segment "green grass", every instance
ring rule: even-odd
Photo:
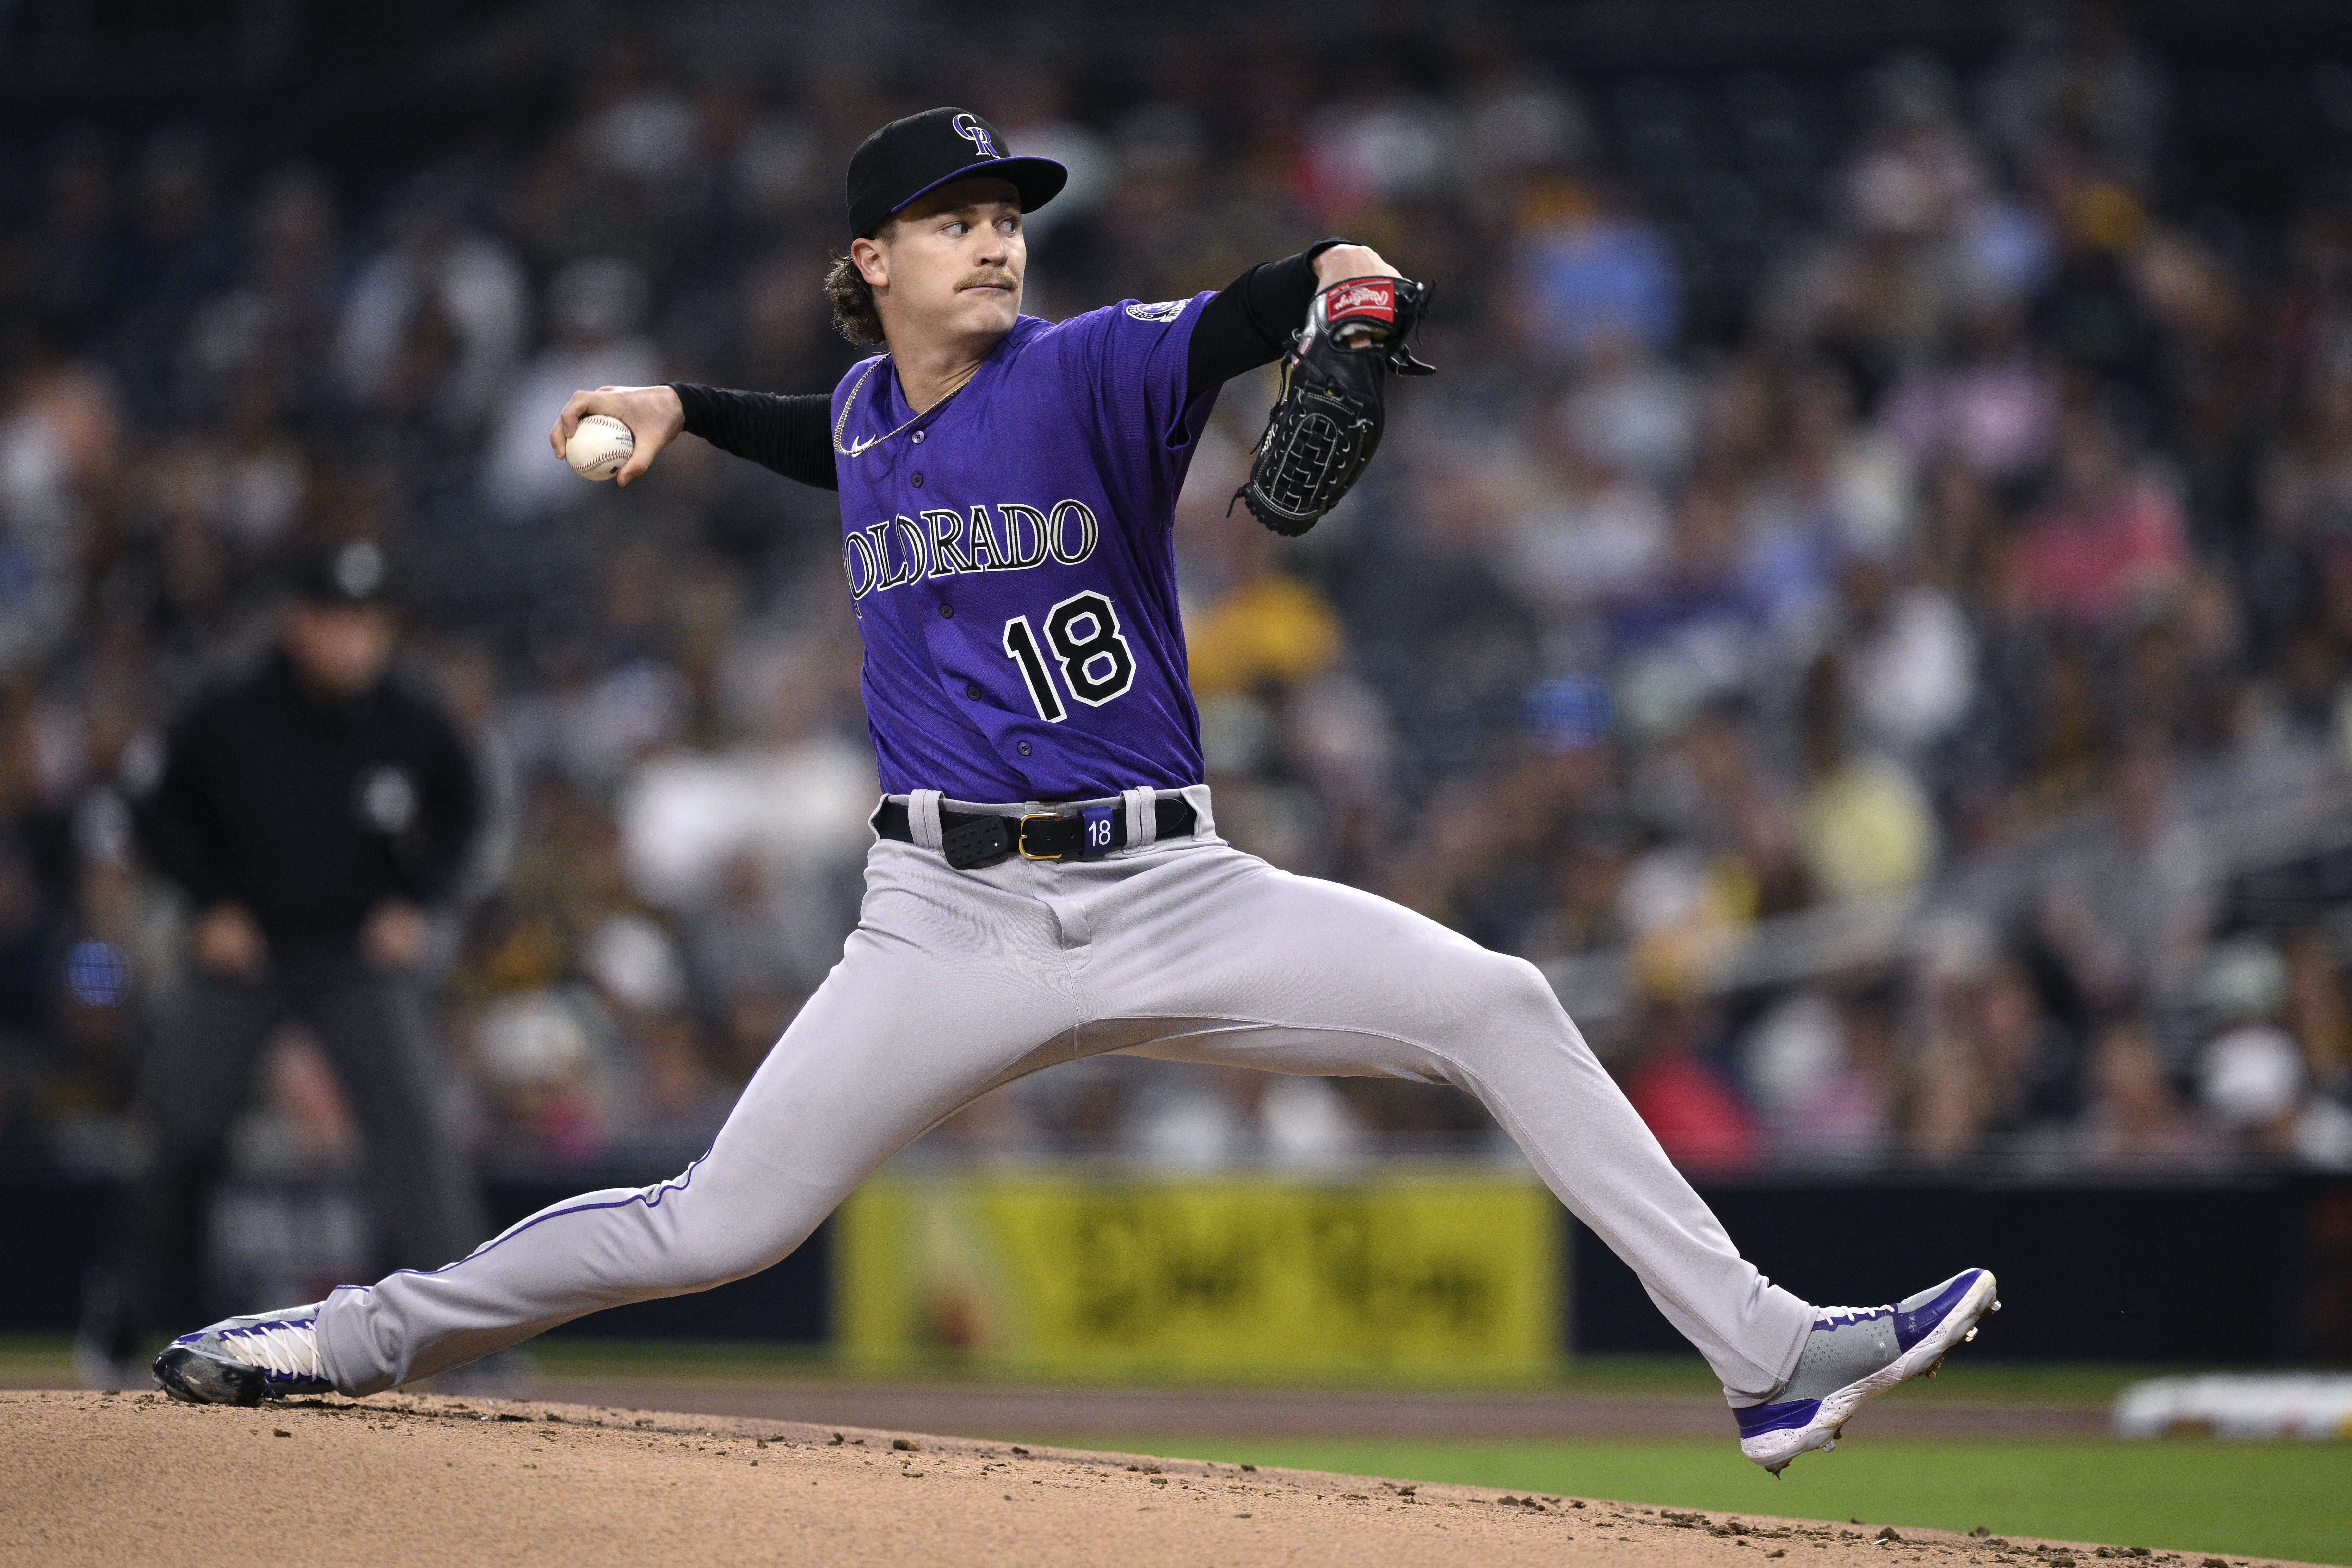
[[[2148,1377],[2217,1368],[2145,1364],[2009,1362],[1955,1356],[1934,1383],[1916,1380],[1880,1396],[1882,1402],[2068,1405],[2106,1407],[2124,1385]],[[1684,1398],[1710,1402],[1720,1399],[1720,1387],[1703,1361],[1695,1354],[1685,1356],[1594,1356],[1565,1363],[1556,1379],[1541,1386],[1550,1391],[1610,1397]]]
[[[73,1372],[69,1335],[0,1334],[0,1384],[54,1384],[71,1385]]]
[[[2352,1565],[2352,1443],[1863,1441],[1800,1460],[1777,1483],[1739,1457],[1731,1441],[1663,1440],[1486,1442],[1406,1440],[1307,1441],[1038,1436],[1041,1441],[1423,1481],[1464,1483],[1503,1491],[1586,1496],[1735,1513],[1918,1525],[2202,1552],[2264,1555]]]

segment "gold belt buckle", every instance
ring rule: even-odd
[[[1044,862],[1057,862],[1066,858],[1061,855],[1035,855],[1029,852],[1026,847],[1025,826],[1028,822],[1034,820],[1060,820],[1063,814],[1048,812],[1024,815],[1019,818],[1015,835],[1015,849],[1024,859]]]

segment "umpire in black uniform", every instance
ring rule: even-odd
[[[160,774],[138,807],[139,839],[151,862],[190,897],[192,981],[183,1008],[161,1023],[141,1094],[151,1148],[145,1168],[127,1194],[114,1251],[111,1288],[97,1291],[82,1349],[119,1367],[157,1326],[189,1318],[196,1290],[208,1194],[231,1123],[251,1101],[264,1047],[289,1016],[309,1026],[342,1082],[364,1141],[365,1185],[384,1263],[431,1268],[463,1255],[483,1233],[475,1183],[443,1122],[438,1061],[418,972],[430,936],[425,908],[454,890],[481,816],[478,781],[466,744],[437,706],[392,675],[398,625],[385,600],[386,557],[364,540],[319,548],[299,558],[274,650],[259,668],[201,700],[169,732]]]

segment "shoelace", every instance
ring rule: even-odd
[[[1853,1322],[1892,1313],[1894,1308],[1885,1305],[1863,1308],[1840,1306],[1816,1308],[1817,1321],[1842,1321]]]
[[[257,1324],[223,1333],[221,1349],[240,1360],[282,1374],[309,1377],[325,1376],[319,1358],[313,1321]]]

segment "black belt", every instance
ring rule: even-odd
[[[965,870],[993,865],[1017,853],[1027,859],[1053,861],[1097,858],[1127,844],[1127,811],[1123,800],[1091,808],[1050,807],[1036,813],[1011,815],[940,810],[943,855],[952,868]],[[1192,803],[1179,796],[1155,798],[1156,837],[1162,840],[1192,836],[1197,819]],[[908,805],[886,798],[875,815],[872,824],[880,837],[904,842],[914,842]]]

